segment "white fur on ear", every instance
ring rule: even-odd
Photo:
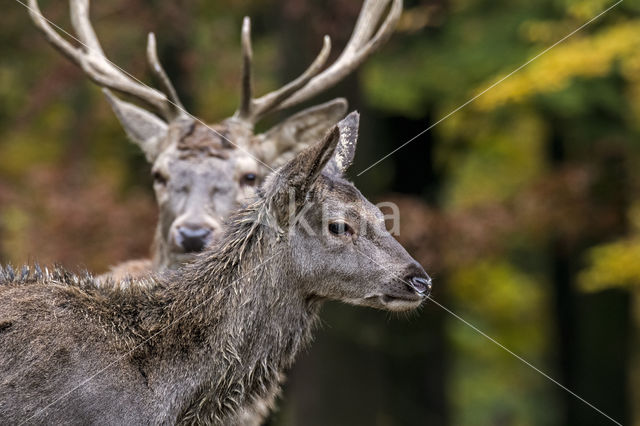
[[[117,97],[108,89],[102,89],[116,115],[130,140],[138,145],[144,153],[148,161],[152,163],[160,153],[167,135],[168,129],[168,124],[155,115],[133,104],[121,100]]]
[[[280,224],[287,223],[293,206],[296,212],[300,210],[305,203],[308,195],[327,164],[333,156],[340,137],[338,127],[334,126],[325,136],[324,138],[309,146],[299,153],[295,157],[280,168],[267,179],[264,186],[267,195],[270,199],[270,205]]]
[[[339,131],[340,139],[333,155],[331,159],[325,168],[326,172],[333,175],[343,175],[351,165],[354,159],[358,137],[359,121],[359,112],[353,111],[346,117],[337,124]]]
[[[347,101],[341,97],[333,100],[304,110],[276,125],[262,135],[261,149],[263,160],[272,167],[277,167],[283,164],[307,146],[323,138],[327,132],[343,117],[347,110]]]

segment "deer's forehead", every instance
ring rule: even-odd
[[[213,125],[206,125],[197,122],[187,126],[177,127],[172,130],[170,138],[172,142],[166,150],[171,156],[180,158],[186,160],[211,157],[218,158],[224,160],[232,160],[242,154],[250,154],[245,151],[251,148],[251,140],[252,134],[241,134],[235,131],[224,123]]]
[[[333,209],[336,213],[355,218],[360,218],[369,222],[374,223],[385,220],[379,209],[368,201],[352,183],[340,178],[339,179],[322,176],[321,183],[322,190],[325,202],[327,202],[329,209]]]
[[[237,172],[241,173],[245,173],[249,172],[256,173],[260,170],[260,164],[256,158],[245,151],[237,150],[236,155],[234,155],[233,162],[234,168]]]
[[[374,212],[371,212],[370,204],[367,200],[356,188],[353,184],[342,179],[335,179],[323,177],[321,185],[323,196],[323,200],[329,208],[346,215],[351,216],[365,217],[366,218],[375,216]]]
[[[182,156],[174,150],[168,150],[158,157],[154,165],[154,169],[161,169],[170,172],[171,174],[188,173],[189,171],[201,173],[207,170],[217,170],[226,171],[233,166],[233,161],[229,158],[222,158],[214,156],[204,156],[200,155],[186,156]]]
[[[324,175],[322,175],[318,181],[318,183],[326,195],[332,199],[340,202],[353,204],[361,202],[364,198],[361,193],[357,190],[353,184],[341,178],[335,178]]]
[[[177,146],[179,150],[188,152],[190,151],[195,152],[202,151],[203,153],[212,152],[217,155],[224,155],[225,151],[234,147],[233,143],[231,143],[229,132],[226,126],[222,125],[206,125],[196,122],[189,127],[180,132],[177,142]]]
[[[211,155],[194,152],[186,152],[177,148],[167,150],[160,155],[154,164],[154,169],[161,169],[173,174],[181,171],[199,173],[224,173],[232,177],[235,170],[248,171],[256,171],[251,169],[257,169],[258,162],[248,154],[238,150],[228,150],[224,156]]]

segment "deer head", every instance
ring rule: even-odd
[[[346,113],[348,103],[341,98],[301,111],[264,133],[255,134],[254,125],[269,113],[298,105],[339,82],[356,68],[389,37],[402,11],[402,0],[365,0],[353,33],[345,49],[333,64],[324,68],[330,52],[330,38],[325,36],[321,52],[305,72],[282,88],[258,98],[253,97],[251,79],[252,55],[249,18],[244,19],[242,29],[242,52],[243,62],[241,102],[236,114],[216,124],[208,125],[185,111],[170,80],[158,60],[154,34],[148,34],[147,61],[161,89],[155,89],[143,84],[114,64],[105,55],[89,20],[89,0],[70,0],[71,21],[79,46],[66,41],[42,14],[36,0],[29,0],[30,15],[36,26],[53,46],[82,69],[91,80],[101,86],[129,138],[141,148],[152,167],[155,192],[159,207],[159,220],[153,248],[153,263],[156,270],[176,267],[219,236],[223,220],[249,196],[268,173],[291,158],[308,144],[318,139]],[[143,106],[138,106],[117,97],[114,93],[131,97]]]
[[[264,186],[265,198],[269,204],[269,216],[280,230],[286,250],[278,261],[285,266],[278,268],[293,274],[287,279],[299,286],[306,299],[329,299],[394,311],[408,310],[419,306],[431,290],[431,280],[424,270],[402,247],[386,229],[383,213],[365,198],[343,175],[353,161],[358,133],[358,113],[352,113],[334,128],[321,142],[309,147],[267,179]]]

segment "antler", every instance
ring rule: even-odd
[[[251,70],[252,54],[250,35],[250,21],[248,17],[244,17],[242,33],[243,67],[241,104],[234,117],[252,125],[270,112],[290,107],[301,103],[336,84],[352,72],[370,55],[389,38],[402,12],[402,0],[365,0],[349,42],[339,57],[331,66],[320,72],[330,53],[330,38],[325,35],[321,51],[309,68],[296,79],[279,89],[256,99],[252,98]],[[388,13],[382,22],[383,14],[388,9]]]
[[[291,96],[319,73],[328,58],[331,48],[330,38],[325,36],[323,42],[323,46],[320,52],[316,58],[306,71],[294,80],[276,91],[267,94],[257,99],[252,98],[251,68],[252,60],[252,51],[250,37],[250,19],[246,16],[243,21],[242,34],[242,47],[243,57],[242,90],[241,105],[238,111],[236,112],[235,117],[253,124],[266,114],[271,111],[275,110],[282,102]]]
[[[112,89],[120,93],[132,96],[151,107],[168,122],[186,115],[174,88],[158,60],[154,33],[148,35],[147,60],[155,77],[162,86],[162,91],[150,87],[136,81],[109,60],[104,53],[89,19],[89,0],[70,0],[70,8],[71,22],[81,46],[76,47],[63,38],[50,24],[40,11],[37,0],[29,0],[29,13],[35,25],[44,35],[47,40],[59,51],[82,69],[89,78],[101,87]]]

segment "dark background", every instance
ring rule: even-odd
[[[369,199],[395,201],[401,209],[401,241],[435,278],[434,299],[623,424],[640,424],[640,363],[637,332],[640,321],[640,204],[637,200],[640,172],[640,2],[627,0],[361,176],[357,174],[613,4],[602,0],[406,0],[403,17],[393,38],[349,79],[314,101],[345,95],[362,114],[361,136],[351,177]],[[17,263],[38,260],[101,272],[114,263],[147,255],[156,216],[149,167],[140,151],[128,141],[100,92],[74,66],[57,54],[31,25],[25,8],[14,0],[8,0],[0,17],[0,261]],[[322,312],[323,325],[310,349],[298,359],[270,425],[584,425],[613,423],[436,305],[428,302],[418,314],[398,315],[329,303]],[[346,42],[361,5],[357,0],[208,1],[112,0],[92,5],[93,22],[109,58],[137,77],[150,82],[144,56],[146,32],[156,32],[162,59],[188,111],[212,124],[232,114],[239,102],[239,32],[243,15],[252,16],[257,92],[266,93],[300,73],[317,53],[323,33],[332,35],[335,57]],[[49,18],[69,29],[67,2],[60,0],[41,1]]]

